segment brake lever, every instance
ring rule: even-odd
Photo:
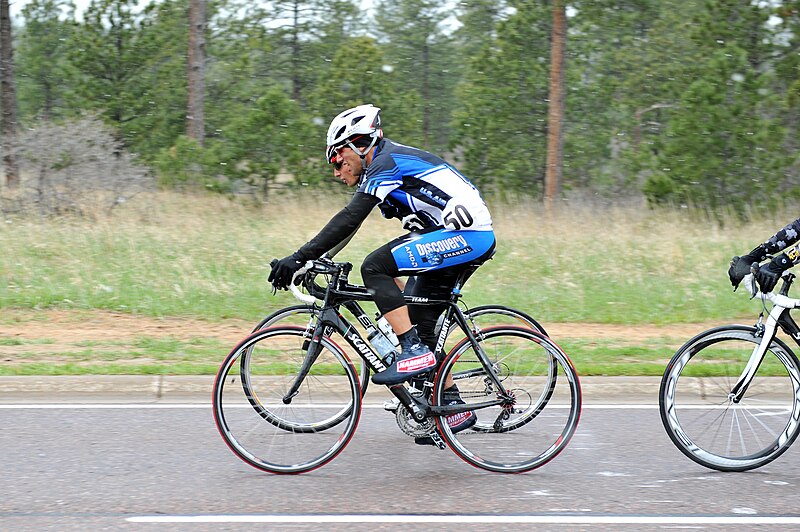
[[[750,299],[754,299],[759,292],[760,291],[756,281],[756,273],[759,267],[759,263],[755,262],[751,264],[750,271],[749,280],[747,275],[744,280],[750,283],[750,285],[746,287],[751,296]]]

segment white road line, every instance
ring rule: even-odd
[[[125,404],[121,403],[117,404],[83,403],[19,404],[4,404],[0,405],[0,410],[33,409],[184,409],[211,408],[210,402],[206,403],[197,403],[143,404]]]
[[[593,516],[589,515],[358,515],[180,515],[136,516],[127,518],[126,521],[136,523],[294,523],[373,523],[377,524],[396,523],[424,523],[428,524],[449,523],[482,524],[605,524],[613,525],[630,524],[722,525],[800,525],[800,516],[658,516],[612,515]]]
[[[15,404],[0,404],[0,410],[37,409],[186,409],[211,408],[211,401],[195,403],[45,403]],[[596,405],[583,405],[582,409],[620,409],[625,410],[658,409],[658,405],[614,404],[600,404]],[[383,409],[383,403],[361,405],[363,409]],[[293,408],[304,408],[304,405],[298,405]],[[243,403],[240,407],[248,407],[248,404]],[[324,405],[314,405],[318,408]]]

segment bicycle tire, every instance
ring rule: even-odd
[[[670,439],[681,452],[696,463],[720,471],[744,471],[761,467],[775,460],[791,446],[800,432],[800,364],[796,356],[785,342],[777,338],[772,340],[752,381],[738,404],[733,404],[730,398],[731,389],[739,378],[754,349],[761,341],[754,326],[732,325],[713,328],[692,338],[677,351],[666,367],[659,390],[659,407],[662,423]]]
[[[464,313],[468,320],[474,322],[477,318],[484,317],[484,322],[482,328],[499,325],[510,325],[523,326],[534,330],[543,335],[548,336],[547,332],[539,322],[528,314],[515,308],[502,305],[494,305],[490,304],[469,308]],[[500,318],[493,318],[491,322],[486,321],[485,318],[492,315],[502,317]],[[458,328],[456,323],[451,326],[451,331]],[[507,319],[515,321],[509,324]]]
[[[321,467],[337,456],[350,441],[356,429],[361,411],[361,398],[359,382],[354,367],[344,351],[329,338],[322,338],[320,356],[312,366],[297,395],[289,402],[283,401],[287,390],[296,377],[305,354],[302,346],[306,331],[301,327],[285,326],[259,330],[242,340],[225,358],[216,376],[213,391],[213,413],[216,425],[228,447],[241,459],[250,465],[264,471],[281,474],[302,473]],[[248,359],[244,366],[248,374],[246,384],[242,377],[242,356]],[[338,425],[340,430],[329,430]]]
[[[318,307],[311,305],[298,304],[282,308],[275,311],[263,318],[259,322],[252,330],[253,333],[259,330],[273,325],[279,321],[285,320],[293,316],[313,313]],[[296,326],[302,326],[302,323],[297,323]],[[305,320],[307,323],[308,319]]]
[[[493,426],[495,430],[452,432],[445,418],[437,418],[437,428],[452,450],[464,461],[485,470],[507,473],[521,473],[537,468],[547,463],[564,450],[576,431],[581,412],[582,398],[578,375],[567,355],[548,337],[527,328],[512,326],[498,326],[483,329],[479,343],[492,365],[491,371],[496,371],[501,363],[506,367],[501,378],[504,388],[515,396],[515,404],[507,408],[496,406],[474,410],[479,422]],[[466,338],[450,351],[437,373],[434,384],[433,405],[445,404],[444,389],[448,373],[455,375],[469,371],[469,377],[456,380],[462,400],[468,404],[489,401],[497,398],[497,391],[487,377],[486,369],[479,363],[472,344]],[[551,370],[554,363],[557,369],[556,376]]]

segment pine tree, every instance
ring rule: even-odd
[[[0,0],[0,100],[2,104],[2,125],[0,132],[2,139],[3,165],[6,181],[6,185],[10,188],[18,188],[20,179],[18,167],[14,150],[16,142],[18,125],[17,119],[16,82],[14,70],[12,28],[8,0]]]
[[[75,28],[75,6],[70,0],[30,0],[21,11],[24,23],[19,39],[17,59],[20,114],[23,121],[36,117],[46,120],[55,120],[72,114],[68,102],[76,80],[74,71],[67,60],[68,46]]]
[[[727,0],[712,3],[692,38],[705,58],[697,70],[697,77],[680,96],[676,109],[670,111],[669,125],[657,141],[658,152],[644,190],[651,202],[691,204],[713,209],[730,205],[743,215],[746,206],[754,201],[764,201],[773,196],[775,188],[783,178],[783,171],[788,162],[782,148],[785,131],[781,125],[784,104],[770,90],[773,78],[770,60],[769,30],[766,24],[769,13],[763,6]]]
[[[521,191],[541,196],[545,166],[549,47],[551,12],[547,6],[535,2],[513,1],[508,6],[515,8],[507,18],[499,22],[491,42],[470,62],[464,83],[459,87],[458,96],[462,104],[455,113],[456,142],[462,152],[464,173],[487,189],[500,192]]]

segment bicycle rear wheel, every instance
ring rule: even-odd
[[[545,329],[533,318],[528,314],[514,308],[500,305],[483,305],[466,310],[465,315],[472,329],[473,334],[480,339],[483,334],[483,330],[491,327],[504,326],[517,326],[531,329],[547,337]],[[446,344],[445,352],[449,352],[457,345],[466,341],[465,333],[455,322],[451,327]],[[493,420],[480,419],[471,429],[477,431],[493,431]],[[557,364],[553,358],[549,362],[548,373],[553,380],[550,384],[550,392],[555,384],[555,379],[557,368]],[[540,397],[541,407],[549,400],[550,394],[544,394]],[[459,379],[458,375],[454,375],[455,380]]]
[[[303,473],[326,464],[342,451],[354,434],[361,411],[361,393],[354,367],[342,350],[328,338],[322,338],[320,353],[303,381],[298,394],[288,400],[285,395],[297,376],[306,354],[303,348],[305,329],[288,326],[267,328],[253,333],[238,344],[224,360],[215,380],[213,395],[213,411],[216,424],[223,438],[234,453],[247,463],[259,469],[274,473]]]
[[[480,347],[491,365],[489,370],[495,374],[514,399],[512,404],[475,409],[480,429],[453,434],[447,422],[441,418],[437,418],[438,429],[453,451],[465,461],[480,468],[497,472],[515,473],[528,471],[544,465],[560,453],[568,444],[576,429],[580,415],[582,399],[578,376],[568,356],[547,337],[527,328],[507,326],[485,328],[479,341]],[[444,404],[444,387],[447,375],[451,371],[460,391],[461,398],[467,405],[490,401],[499,398],[498,391],[490,379],[471,343],[466,338],[452,350],[445,359],[435,379],[434,405]]]
[[[709,468],[724,471],[744,471],[760,467],[774,460],[789,448],[800,432],[800,364],[791,349],[778,338],[773,339],[744,396],[738,404],[732,403],[731,392],[760,340],[754,327],[733,325],[711,329],[693,338],[677,351],[668,364],[662,379],[659,395],[660,414],[665,430],[678,449],[695,462]]]

